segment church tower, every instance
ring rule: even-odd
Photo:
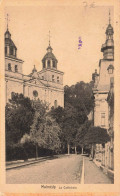
[[[18,73],[22,74],[22,65],[23,61],[22,60],[17,58],[17,48],[11,38],[11,35],[7,27],[7,31],[5,33],[5,57],[6,61],[5,65],[5,69],[14,73]]]
[[[108,104],[106,100],[107,100],[108,93],[110,89],[110,81],[113,76],[114,68],[114,44],[113,35],[114,33],[113,28],[111,24],[110,17],[110,12],[109,15],[109,23],[106,29],[106,40],[104,44],[102,45],[101,50],[103,53],[103,59],[100,59],[99,64],[99,74],[95,76],[94,88],[93,91],[95,98],[94,118],[94,125],[96,126],[100,126],[104,128],[108,129]]]
[[[110,12],[109,14],[109,23],[106,29],[106,40],[104,44],[102,45],[101,50],[103,53],[103,59],[100,59],[99,64],[99,73],[98,75],[96,71],[93,75],[94,83],[94,85],[93,92],[95,100],[94,111],[94,126],[98,126],[102,128],[105,128],[109,133],[109,109],[107,100],[109,91],[110,91],[110,82],[111,80],[114,76],[114,44],[113,35],[114,33],[113,28],[111,24],[110,17]],[[104,167],[108,167],[110,164],[111,157],[110,152],[110,142],[109,142],[105,144],[96,144],[96,148],[95,153],[96,161],[99,161],[99,165],[100,164]]]
[[[23,88],[22,71],[22,66],[23,62],[22,60],[17,58],[17,48],[14,43],[11,37],[11,33],[9,32],[8,25],[8,14],[7,16],[7,29],[4,35],[5,42],[5,72],[6,90],[6,102],[8,102],[8,101],[11,97],[12,92],[19,93],[23,93]]]
[[[103,56],[105,60],[113,60],[114,58],[114,46],[113,33],[114,35],[113,26],[112,28],[110,21],[111,23],[110,18],[110,12],[109,14],[109,22],[108,26],[106,30],[106,40],[105,44],[102,45],[101,52],[103,52]]]
[[[42,61],[42,69],[39,73],[39,77],[40,75],[41,79],[51,83],[55,85],[56,86],[63,85],[63,72],[62,72],[57,69],[57,65],[58,61],[52,51],[53,51],[53,50],[50,44],[50,39],[49,42],[49,46],[47,48],[47,52],[43,58]]]
[[[58,62],[57,58],[55,56],[52,51],[54,51],[53,50],[50,43],[50,38],[49,40],[49,44],[47,48],[47,52],[43,58],[42,61],[42,70],[39,72],[38,73],[40,78],[43,84],[44,83],[49,89],[53,89],[48,91],[48,99],[47,101],[52,104],[50,105],[56,106],[54,107],[60,106],[64,107],[64,94],[63,81],[63,77],[64,73],[61,71],[59,71],[57,66]]]

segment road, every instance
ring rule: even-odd
[[[22,167],[15,169],[7,170],[6,173],[6,183],[9,184],[79,184],[81,180],[82,164],[83,159],[81,155],[74,155],[66,156],[66,155],[60,158],[50,160],[46,160],[46,161],[34,164],[28,166]]]

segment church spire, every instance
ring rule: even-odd
[[[4,35],[5,35],[5,56],[8,56],[16,58],[17,56],[17,49],[14,43],[11,38],[11,35],[8,28],[8,23],[10,20],[9,21],[9,17],[8,13],[6,18],[5,18],[7,22],[7,29]]]
[[[50,40],[51,36],[50,35],[50,30],[49,33],[49,47],[50,45]]]
[[[8,22],[10,21],[8,13],[7,12],[7,17],[5,18],[7,22],[7,32],[8,30]]]
[[[11,21],[9,20],[9,16],[8,13],[6,19],[5,17],[7,24],[7,29],[5,33],[5,38],[7,38],[11,39],[11,35],[8,29],[8,21]]]
[[[109,23],[106,29],[106,33],[105,31],[106,35],[106,41],[104,45],[103,43],[101,50],[103,53],[104,59],[106,59],[113,60],[114,58],[114,44],[113,35],[114,33],[113,28],[111,24],[111,14],[109,9]]]
[[[109,24],[111,24],[111,17],[110,8],[109,11]]]
[[[34,64],[34,67],[32,71],[33,73],[36,72],[37,72],[37,70]]]
[[[47,52],[52,53],[52,49],[53,50],[50,43],[50,37],[51,39],[50,30],[48,35],[49,39],[49,44],[47,50]]]

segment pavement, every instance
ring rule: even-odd
[[[89,161],[89,157],[84,157],[80,155],[63,155],[55,158],[49,159],[37,160],[39,161],[34,162],[24,165],[25,163],[19,163],[17,168],[16,163],[11,165],[11,167],[8,163],[8,166],[13,168],[6,170],[6,183],[9,184],[111,184],[113,183],[109,177],[105,174],[103,172],[100,168],[96,166],[96,165],[93,161]]]
[[[93,161],[89,161],[89,158],[88,157],[84,157],[84,184],[112,184],[112,182],[108,177],[106,174],[104,174],[102,170],[98,167],[97,167]]]
[[[34,164],[39,162],[46,161],[48,159],[54,159],[59,157],[55,155],[53,156],[40,157],[36,159],[35,158],[26,160],[27,161],[21,160],[15,161],[11,161],[6,163],[6,170],[15,169],[19,167],[23,167],[24,165],[24,167],[28,165]]]
[[[81,180],[82,167],[82,163],[83,159],[81,155],[72,155],[66,156],[66,155],[56,159],[48,160],[47,160],[43,162],[39,162],[34,164],[28,165],[24,167],[20,167],[13,169],[7,170],[6,173],[6,183],[9,184],[79,184]]]

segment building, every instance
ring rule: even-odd
[[[49,41],[49,45],[47,49],[47,53],[45,55],[42,60],[42,69],[41,71],[37,71],[35,67],[35,65],[32,71],[29,75],[24,75],[22,69],[23,64],[23,60],[19,59],[17,56],[17,48],[11,38],[11,35],[7,26],[7,30],[5,33],[5,73],[6,93],[6,104],[11,98],[12,92],[21,94],[20,93],[24,94],[25,97],[28,97],[33,100],[34,99],[39,99],[43,101],[45,101],[50,104],[50,107],[54,106],[55,108],[58,106],[64,107],[64,94],[63,81],[63,77],[64,73],[58,70],[57,67],[58,61],[54,55],[52,51],[53,50],[51,46],[50,45],[50,39]]]
[[[108,165],[111,170],[114,170],[114,78],[111,78],[110,85],[110,89],[107,100],[108,102],[109,115],[107,116],[109,116],[108,120],[109,124],[109,128],[108,131],[110,138],[110,150],[109,161],[109,165]]]
[[[110,89],[110,82],[111,80],[114,76],[114,44],[113,35],[114,33],[113,28],[110,21],[110,15],[109,17],[109,23],[106,30],[106,40],[104,44],[103,44],[101,48],[101,52],[103,52],[103,59],[100,59],[99,64],[99,72],[98,74],[96,70],[94,74],[93,75],[94,84],[93,93],[95,98],[94,115],[94,126],[99,126],[108,130],[109,130],[109,109],[107,100]],[[109,168],[110,156],[110,142],[107,143],[102,145],[96,145],[96,152],[95,157],[99,164],[106,168]]]

